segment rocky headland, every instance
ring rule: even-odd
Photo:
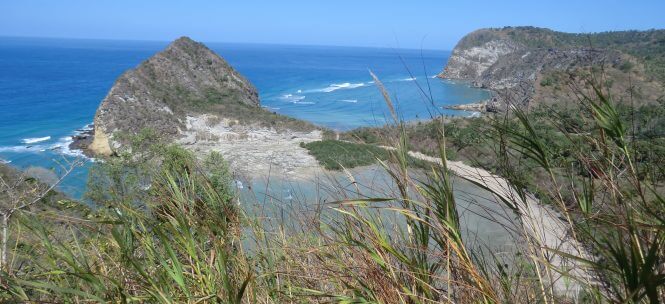
[[[665,57],[665,49],[658,47],[665,39],[665,30],[613,32],[590,34],[577,34],[557,32],[547,29],[531,27],[507,27],[476,30],[462,38],[455,47],[444,69],[437,77],[467,81],[476,87],[488,89],[493,92],[494,111],[509,103],[520,105],[535,103],[559,102],[568,91],[572,78],[589,74],[593,69],[610,81],[609,87],[616,93],[624,93],[628,88],[628,83],[637,84],[644,99],[656,99],[662,95],[665,74],[658,68],[663,66],[660,61]],[[582,79],[575,79],[571,82],[582,83]]]
[[[222,153],[238,173],[252,175],[266,174],[270,171],[291,174],[318,167],[317,161],[299,146],[300,142],[308,142],[322,139],[322,130],[312,124],[270,112],[260,106],[258,91],[250,82],[236,71],[221,57],[202,44],[183,36],[173,42],[165,49],[120,76],[101,103],[94,118],[94,131],[77,135],[71,147],[82,150],[91,156],[109,156],[129,147],[128,137],[149,129],[164,142],[177,143],[201,154],[213,151]]]

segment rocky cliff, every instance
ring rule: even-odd
[[[176,143],[199,154],[215,151],[223,154],[238,173],[254,176],[281,169],[283,173],[294,173],[299,170],[317,166],[316,160],[300,147],[299,143],[319,140],[323,134],[319,128],[309,123],[270,112],[260,106],[258,94],[253,85],[216,54],[205,46],[186,37],[182,37],[173,42],[165,49],[119,77],[99,106],[94,119],[94,131],[90,134],[85,133],[75,137],[71,147],[83,150],[94,156],[111,155],[128,146],[128,138],[150,128],[163,142]]]
[[[142,63],[137,67],[122,74],[117,80],[98,108],[94,120],[94,139],[89,148],[97,154],[110,155],[122,142],[113,136],[119,133],[135,134],[148,127],[167,140],[177,137],[183,129],[186,115],[193,112],[210,110],[215,104],[232,103],[258,108],[259,102],[257,90],[242,76],[226,63],[226,61],[202,44],[194,41],[187,37],[181,37],[173,42],[165,49]]]
[[[88,147],[94,154],[109,155],[124,144],[121,134],[136,134],[145,129],[151,129],[159,136],[168,141],[174,141],[182,137],[186,130],[187,117],[205,114],[213,114],[221,118],[232,119],[247,124],[270,124],[277,126],[279,122],[293,128],[294,120],[268,112],[260,107],[258,93],[254,86],[230,66],[227,62],[204,45],[194,41],[187,37],[182,37],[171,43],[167,48],[148,59],[135,68],[127,71],[120,76],[101,103],[94,118],[94,139]]]
[[[632,73],[633,79],[639,79],[646,84],[645,89],[651,97],[658,94],[665,75],[659,67],[665,67],[665,30],[641,32],[634,31],[591,34],[573,34],[557,32],[546,29],[530,27],[507,27],[499,29],[481,29],[468,34],[456,45],[443,72],[439,74],[439,78],[467,80],[475,86],[489,89],[494,92],[494,99],[497,103],[505,105],[508,101],[518,104],[526,104],[550,99],[553,90],[561,89],[564,85],[566,73],[583,71],[593,67],[603,67],[611,78],[622,80]]]

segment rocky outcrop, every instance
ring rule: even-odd
[[[496,98],[490,98],[490,99],[475,103],[462,104],[446,106],[442,107],[445,109],[465,111],[480,112],[498,112],[501,106]]]
[[[175,139],[180,135],[185,125],[186,114],[214,110],[216,106],[223,104],[233,104],[260,109],[257,91],[252,84],[237,72],[223,59],[205,46],[186,37],[182,37],[173,42],[163,51],[158,53],[135,68],[125,72],[117,80],[98,108],[94,119],[95,131],[94,139],[89,149],[98,154],[107,155],[123,144],[122,140],[115,136],[119,133],[135,134],[144,129],[152,129],[160,136],[166,139]]]
[[[463,80],[468,81],[474,86],[488,89],[494,92],[494,97],[501,103],[511,102],[517,104],[527,104],[533,101],[539,101],[539,86],[542,81],[546,87],[550,74],[558,72],[578,71],[593,66],[602,66],[619,70],[627,61],[636,60],[630,53],[631,48],[636,49],[639,43],[649,44],[651,40],[656,40],[665,35],[665,31],[600,33],[591,35],[562,33],[546,29],[530,27],[508,27],[499,29],[481,29],[466,35],[455,47],[443,71],[439,74],[440,78]]]
[[[503,39],[499,37],[496,39],[491,39],[481,44],[464,41],[474,38],[475,33],[464,38],[453,51],[451,56],[445,69],[441,75],[441,77],[452,79],[480,79],[486,71],[496,63],[501,57],[514,52],[520,48],[515,43],[507,39]]]
[[[257,91],[252,84],[237,72],[220,57],[202,44],[183,37],[170,44],[167,48],[120,76],[100,105],[94,119],[94,132],[76,135],[70,148],[82,150],[88,156],[110,156],[129,146],[128,138],[149,129],[164,142],[178,144],[201,155],[214,151],[221,153],[231,164],[236,173],[250,177],[273,173],[296,175],[318,167],[318,163],[299,144],[321,139],[323,130],[309,123],[270,112],[260,106]]]
[[[113,154],[113,150],[111,148],[111,144],[109,136],[100,128],[95,127],[93,135],[93,139],[91,143],[87,147],[87,151],[88,149],[90,155],[94,155],[109,156]],[[75,140],[72,144],[76,143]]]
[[[252,177],[265,176],[276,173],[283,177],[305,177],[319,167],[317,160],[312,156],[300,144],[321,140],[323,135],[321,130],[303,131],[290,130],[281,132],[271,127],[259,126],[243,126],[236,121],[208,114],[195,116],[188,116],[186,120],[186,130],[183,135],[185,135],[176,142],[182,146],[199,154],[207,154],[212,151],[220,152],[231,164],[237,175]]]

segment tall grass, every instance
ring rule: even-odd
[[[499,177],[475,173],[474,183],[492,193],[510,214],[511,221],[498,223],[514,233],[515,251],[510,257],[501,256],[488,244],[472,244],[462,217],[446,149],[446,125],[440,120],[436,126],[438,156],[423,170],[409,167],[410,154],[406,128],[393,110],[394,146],[378,162],[392,182],[384,193],[363,191],[350,172],[348,182],[336,180],[330,190],[335,202],[310,202],[313,212],[298,213],[279,221],[238,206],[238,195],[231,190],[225,167],[213,173],[207,170],[221,159],[205,163],[178,149],[159,156],[160,165],[141,167],[142,172],[116,170],[106,186],[114,195],[93,196],[104,202],[91,217],[53,220],[41,213],[20,213],[24,239],[15,249],[10,271],[3,271],[0,297],[7,301],[84,302],[235,303],[601,303],[665,303],[665,279],[664,256],[665,202],[662,189],[643,175],[633,161],[635,154],[625,125],[609,96],[591,83],[592,95],[581,94],[581,108],[593,118],[588,122],[591,132],[578,133],[570,126],[559,126],[573,153],[562,162],[554,149],[541,139],[529,113],[516,108],[509,116],[511,129],[497,123],[495,131],[508,144],[497,151],[507,178],[501,189],[488,185]],[[528,185],[510,178],[525,166],[537,167],[549,181]],[[545,220],[556,222],[558,240],[553,241],[538,233]],[[122,177],[140,176],[137,186],[149,180],[149,190],[135,191]],[[543,187],[540,198],[547,198],[548,206],[540,206],[524,187]],[[392,110],[390,96],[374,77],[389,106]],[[536,208],[550,213],[533,213]]]

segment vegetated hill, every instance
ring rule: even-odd
[[[93,143],[88,147],[96,154],[111,154],[125,143],[117,134],[136,134],[145,129],[152,129],[159,136],[167,140],[176,140],[186,127],[186,116],[200,114],[214,114],[221,118],[232,119],[238,123],[246,125],[259,125],[278,128],[295,129],[314,129],[313,125],[272,113],[260,107],[258,92],[252,84],[229,65],[226,61],[202,44],[194,41],[187,37],[181,37],[173,42],[163,51],[158,53],[135,68],[127,71],[120,76],[100,105],[94,119],[95,129]]]
[[[508,101],[520,104],[527,104],[531,102],[560,102],[566,94],[572,75],[576,77],[575,83],[581,83],[580,79],[591,74],[601,75],[605,78],[602,84],[608,87],[616,95],[624,94],[632,87],[630,97],[639,102],[647,102],[662,99],[665,80],[665,30],[611,32],[587,34],[564,33],[541,28],[529,27],[507,27],[498,29],[480,29],[465,36],[456,46],[445,68],[438,77],[450,79],[459,79],[471,81],[475,86],[487,88],[495,92],[496,101],[501,105]]]

